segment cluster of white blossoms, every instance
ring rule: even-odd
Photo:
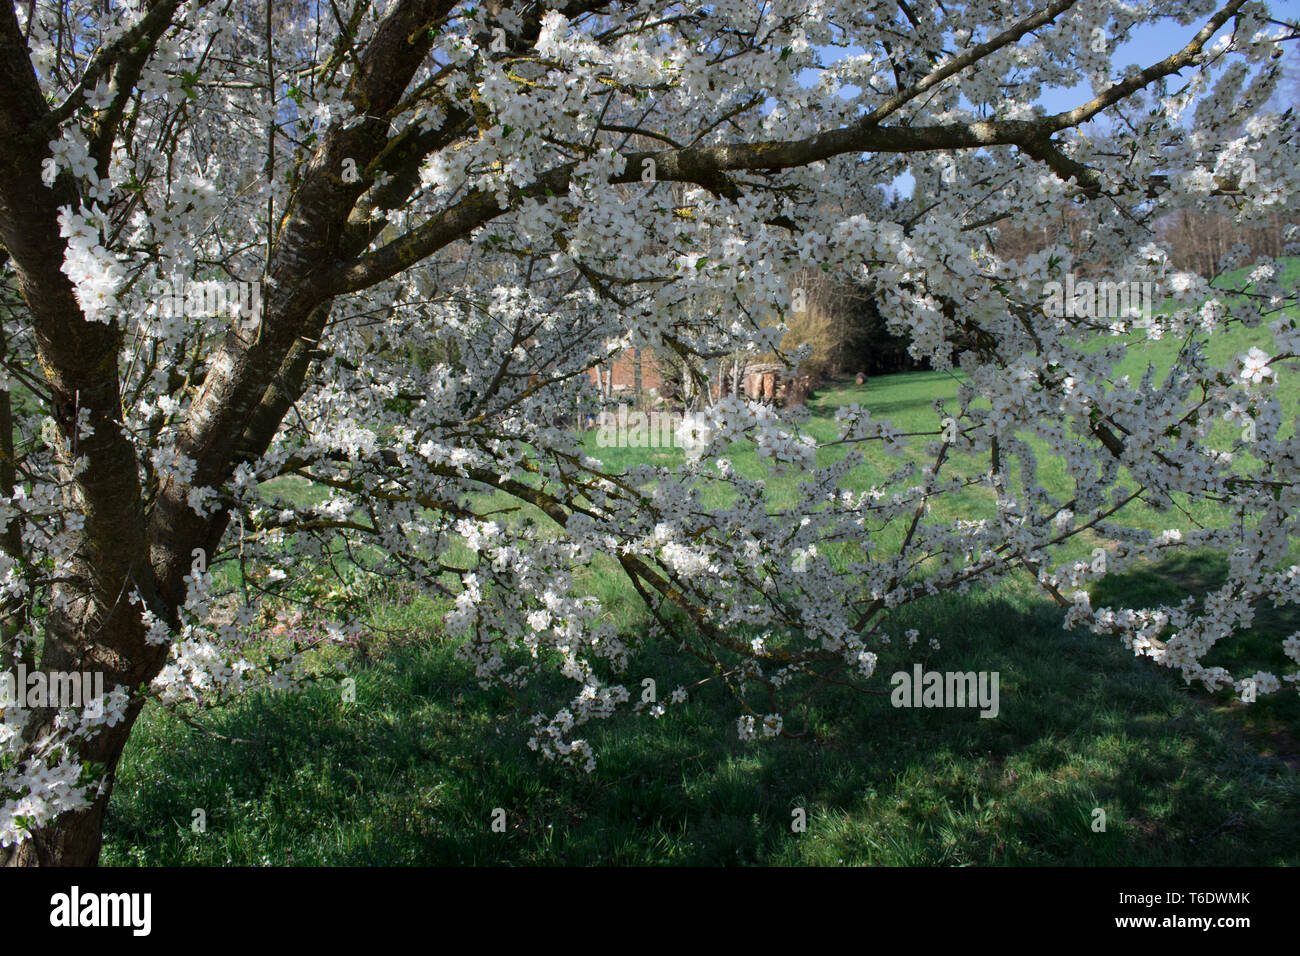
[[[128,688],[117,686],[77,708],[64,708],[56,712],[48,730],[37,733],[34,740],[25,732],[37,716],[32,710],[20,707],[0,707],[0,798],[0,848],[13,846],[64,812],[88,807],[99,783],[76,756],[77,746],[93,737],[100,728],[115,726],[125,718],[129,699]]]
[[[80,809],[89,805],[83,765],[69,754],[54,748],[10,745],[6,739],[0,742],[0,753],[15,754],[21,752],[26,759],[15,766],[19,773],[7,768],[0,776],[0,790],[8,796],[0,805],[0,847],[12,846],[65,811]],[[6,725],[0,725],[0,733],[7,733]]]
[[[1227,671],[1211,653],[1253,623],[1257,606],[1300,604],[1300,567],[1288,563],[1300,509],[1300,445],[1278,395],[1300,352],[1297,289],[1274,264],[1233,253],[1223,265],[1250,267],[1237,288],[1173,268],[1149,221],[1186,208],[1261,224],[1300,198],[1295,121],[1270,108],[1280,31],[1259,3],[1232,1],[1212,54],[1193,58],[1168,96],[1149,87],[1114,98],[1122,123],[1015,140],[1041,116],[1043,87],[1112,89],[1131,69],[1113,54],[1143,24],[1161,23],[1190,39],[1219,8],[1209,0],[1084,0],[1007,41],[1004,30],[1039,12],[1030,2],[929,5],[902,31],[895,0],[732,0],[670,8],[644,0],[570,13],[458,3],[418,36],[429,52],[388,114],[376,118],[354,103],[355,60],[399,3],[370,4],[333,60],[334,15],[289,12],[267,51],[262,4],[236,0],[229,16],[192,5],[163,33],[131,91],[66,68],[140,24],[151,4],[78,4],[72,45],[58,4],[16,6],[49,102],[61,104],[45,185],[76,197],[60,216],[66,274],[86,317],[120,331],[119,410],[15,406],[18,433],[32,450],[13,489],[0,489],[0,519],[17,523],[21,553],[0,547],[0,589],[31,613],[0,665],[34,651],[48,610],[62,608],[88,533],[81,448],[120,430],[134,458],[144,514],[170,494],[214,537],[176,594],[123,591],[143,648],[167,658],[144,693],[181,708],[222,702],[252,687],[299,687],[321,675],[319,650],[348,643],[376,602],[428,600],[480,681],[528,696],[539,671],[557,672],[574,690],[534,706],[529,745],[547,758],[593,768],[592,722],[634,711],[659,718],[687,695],[642,703],[637,658],[649,641],[678,649],[736,698],[742,739],[789,737],[811,686],[877,681],[888,657],[938,650],[945,635],[903,630],[896,617],[907,605],[1025,573],[1063,606],[1065,625],[1093,629],[1209,688],[1275,694],[1300,678],[1251,661]],[[844,406],[829,420],[717,393],[730,368],[781,350],[807,274],[869,288],[884,324],[958,387],[922,434],[905,434],[882,409]],[[603,409],[592,374],[634,348],[673,358],[693,384],[685,460],[615,467],[585,441],[580,424]],[[0,735],[0,844],[94,793],[68,747],[96,729],[68,721],[59,740],[24,741],[6,714]],[[1098,581],[1180,550],[1228,554],[1227,578],[1201,599],[1150,607],[1093,606]],[[1161,309],[1146,317],[1052,314],[1042,290],[1098,262],[1123,283],[1150,283]],[[266,309],[258,321],[171,306],[151,289],[257,282]],[[612,568],[639,598],[650,626],[626,627],[590,582]],[[1050,232],[1070,209],[1072,235],[1018,258],[1000,254],[1000,229]],[[5,382],[37,368],[32,331],[7,316]],[[1173,369],[1127,372],[1151,339],[1180,343]],[[293,204],[324,182],[346,185],[353,205],[327,227],[338,196],[305,211]],[[1239,328],[1258,330],[1251,347],[1216,365],[1209,343]],[[130,139],[96,143],[98,124],[120,107],[129,118]],[[337,149],[385,138],[389,146],[349,167]],[[220,398],[239,411],[228,434],[205,432]],[[1126,519],[1143,508],[1162,513],[1159,532]],[[1104,557],[1080,561],[1074,544],[1102,539]],[[298,254],[324,235],[338,261]],[[976,509],[955,519],[935,504],[958,498]],[[917,184],[911,201],[888,188],[906,172]],[[256,394],[237,385],[250,368],[268,381]],[[956,57],[984,43],[992,52],[962,69]],[[202,465],[215,447],[230,453],[224,468]],[[1183,521],[1207,504],[1223,521]],[[1300,666],[1300,636],[1282,646]]]
[[[774,738],[780,736],[784,727],[784,719],[781,714],[773,713],[762,716],[746,715],[738,719],[737,730],[740,739],[747,741],[763,738]]]
[[[108,251],[102,243],[101,235],[103,212],[83,208],[76,213],[65,206],[60,217],[60,234],[66,241],[66,252],[62,270],[73,284],[78,302],[87,319],[109,323],[116,308],[116,295],[125,273],[116,256]]]

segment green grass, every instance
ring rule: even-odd
[[[385,647],[360,671],[356,704],[324,686],[294,695],[260,695],[207,718],[211,731],[242,743],[197,733],[160,709],[150,710],[133,739],[114,794],[103,861],[109,864],[754,864],[1300,864],[1300,776],[1231,713],[1105,640],[1061,631],[1056,610],[1009,582],[995,591],[959,598],[947,595],[908,610],[907,622],[942,637],[943,649],[913,656],[929,669],[998,671],[1001,715],[990,721],[969,710],[894,709],[886,696],[826,695],[812,714],[811,738],[745,745],[736,738],[728,699],[707,685],[661,719],[635,718],[593,727],[602,762],[589,777],[541,763],[525,748],[521,714],[502,692],[477,690],[466,668],[437,639]],[[638,670],[668,689],[690,677],[669,654],[651,651]],[[190,832],[192,809],[207,813],[207,832]],[[506,810],[506,833],[491,830],[493,809]],[[791,831],[796,807],[807,813],[807,832]],[[1106,832],[1090,828],[1097,807],[1106,812]]]
[[[745,745],[736,737],[734,704],[711,682],[662,718],[622,718],[586,728],[601,758],[595,774],[581,775],[544,763],[526,748],[526,717],[541,704],[567,697],[573,685],[546,677],[521,704],[500,691],[480,689],[439,632],[439,608],[390,594],[371,609],[382,634],[350,663],[358,682],[356,703],[343,703],[337,687],[321,685],[297,694],[261,694],[201,716],[205,735],[158,707],[147,709],[123,759],[109,813],[103,859],[106,864],[504,864],[1193,865],[1300,864],[1300,697],[1290,689],[1248,707],[1194,688],[1107,639],[1061,629],[1061,612],[1020,580],[961,595],[942,595],[905,609],[889,626],[896,640],[879,667],[881,696],[827,691],[815,701],[806,738]],[[906,432],[938,429],[935,398],[954,398],[958,381],[943,372],[921,372],[832,385],[811,406],[810,433],[830,438],[834,408],[854,400]],[[888,674],[916,662],[931,670],[994,671],[1000,675],[1000,715],[981,720],[973,710],[894,709],[888,697]],[[1109,578],[1096,589],[1093,602],[1147,605],[1207,591],[1224,577],[1222,556],[1195,552]],[[1280,638],[1300,629],[1297,610],[1262,608],[1253,629],[1212,653],[1210,665],[1263,660],[1283,671]],[[644,630],[647,616],[611,561],[598,559],[579,576],[624,632]],[[661,695],[701,677],[668,649],[650,645],[625,680],[633,688],[653,676]],[[991,514],[988,492],[974,489],[935,505],[931,521]],[[613,467],[680,460],[676,450],[595,449]],[[1123,371],[1138,376],[1148,361],[1168,369],[1177,344],[1159,341],[1135,349]],[[1210,358],[1222,362],[1266,339],[1265,329],[1214,338]],[[869,488],[897,465],[876,456],[847,477],[850,488]],[[768,479],[768,499],[779,507],[797,495],[798,474]],[[1138,507],[1124,520],[1157,530],[1187,521]],[[1286,374],[1279,389],[1287,422],[1300,410],[1300,381]],[[1040,450],[1044,482],[1057,494],[1069,490],[1063,469]],[[907,626],[941,639],[942,649],[900,647]],[[742,474],[765,473],[750,449],[738,445],[730,454]],[[267,491],[306,501],[315,490],[288,483]],[[206,833],[190,832],[195,807],[207,812]],[[1203,505],[1192,517],[1211,524],[1223,517]],[[496,808],[506,811],[506,833],[491,830]],[[807,832],[792,832],[792,812],[806,813]],[[907,455],[922,462],[925,439],[916,439]],[[1106,811],[1105,833],[1091,827],[1097,809]],[[827,448],[823,464],[844,452]]]

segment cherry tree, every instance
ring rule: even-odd
[[[558,668],[574,690],[532,718],[530,747],[581,772],[596,765],[584,725],[642,706],[634,662],[642,639],[668,642],[732,692],[743,738],[798,734],[797,714],[815,690],[869,686],[896,610],[931,594],[1027,573],[1068,610],[1065,624],[1092,628],[1204,685],[1267,695],[1298,677],[1203,666],[1209,648],[1250,624],[1256,603],[1300,600],[1300,566],[1286,564],[1297,508],[1297,444],[1272,388],[1300,349],[1294,300],[1271,263],[1257,263],[1241,296],[1169,269],[1150,222],[1183,207],[1249,222],[1294,204],[1300,185],[1295,115],[1267,112],[1284,46],[1299,32],[1248,0],[719,0],[715,3],[181,0],[18,0],[0,7],[0,209],[3,298],[0,398],[0,674],[95,673],[106,688],[94,706],[5,706],[0,724],[0,851],[16,864],[93,864],[116,765],[144,704],[206,705],[248,690],[345,679],[328,652],[364,625],[300,587],[323,575],[344,590],[400,581],[446,606],[443,623],[481,679],[523,693],[537,668]],[[889,324],[937,368],[962,373],[956,404],[938,409],[924,465],[907,456],[910,438],[861,407],[842,408],[823,462],[800,414],[724,397],[679,466],[605,467],[573,424],[600,404],[589,370],[634,347],[672,354],[704,395],[721,357],[775,350],[810,269],[870,285]],[[1228,580],[1202,601],[1163,607],[1092,608],[1087,585],[1161,553],[1195,546],[1231,554]],[[1169,310],[1051,308],[1045,290],[1087,260],[1111,262],[1115,282],[1150,283]],[[619,633],[580,572],[596,559],[615,562],[652,617],[650,635]],[[999,227],[1040,228],[1068,208],[1085,222],[1078,240],[1011,260],[993,252]],[[796,499],[778,506],[726,456],[744,438],[771,472],[799,471]],[[1114,372],[1135,342],[1178,337],[1176,367],[1131,381]],[[1203,346],[1230,327],[1269,327],[1272,345],[1215,368]],[[1141,26],[1159,21],[1182,40],[1132,66],[1115,52]],[[950,523],[930,519],[930,503],[973,488],[986,490],[989,515]],[[847,491],[843,478],[869,455],[897,456],[895,470],[870,491]],[[1064,460],[1070,492],[1044,488],[1035,448]],[[1062,551],[1084,533],[1111,541],[1101,561],[1069,559]],[[1168,511],[1168,531],[1135,531],[1123,517],[1138,506]],[[1235,520],[1207,529],[1185,519],[1188,504],[1210,501]],[[1053,113],[1036,104],[1048,86],[1078,91],[1077,106]],[[894,203],[889,187],[910,172],[913,202]],[[1211,426],[1226,418],[1243,436],[1215,443]],[[686,698],[680,687],[648,709],[656,715]]]

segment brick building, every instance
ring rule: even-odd
[[[721,383],[721,395],[730,394],[734,388],[733,377],[738,376],[741,392],[750,400],[788,405],[805,403],[812,387],[806,376],[791,380],[788,370],[776,363],[754,363],[725,367],[724,363],[711,387],[711,397],[717,400]],[[588,371],[591,380],[607,398],[625,401],[633,400],[636,384],[638,353],[632,348],[611,361]],[[650,402],[663,393],[663,380],[655,352],[648,350],[639,350],[641,388],[644,400]]]
[[[663,384],[655,354],[649,350],[638,350],[630,348],[610,362],[588,370],[589,378],[606,394],[611,396],[622,395],[631,396],[635,389],[637,360],[639,351],[641,384],[642,392],[660,394]]]

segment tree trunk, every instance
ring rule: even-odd
[[[634,380],[633,384],[634,406],[640,408],[644,406],[642,391],[642,353],[640,347],[635,347],[633,353],[633,372]]]

